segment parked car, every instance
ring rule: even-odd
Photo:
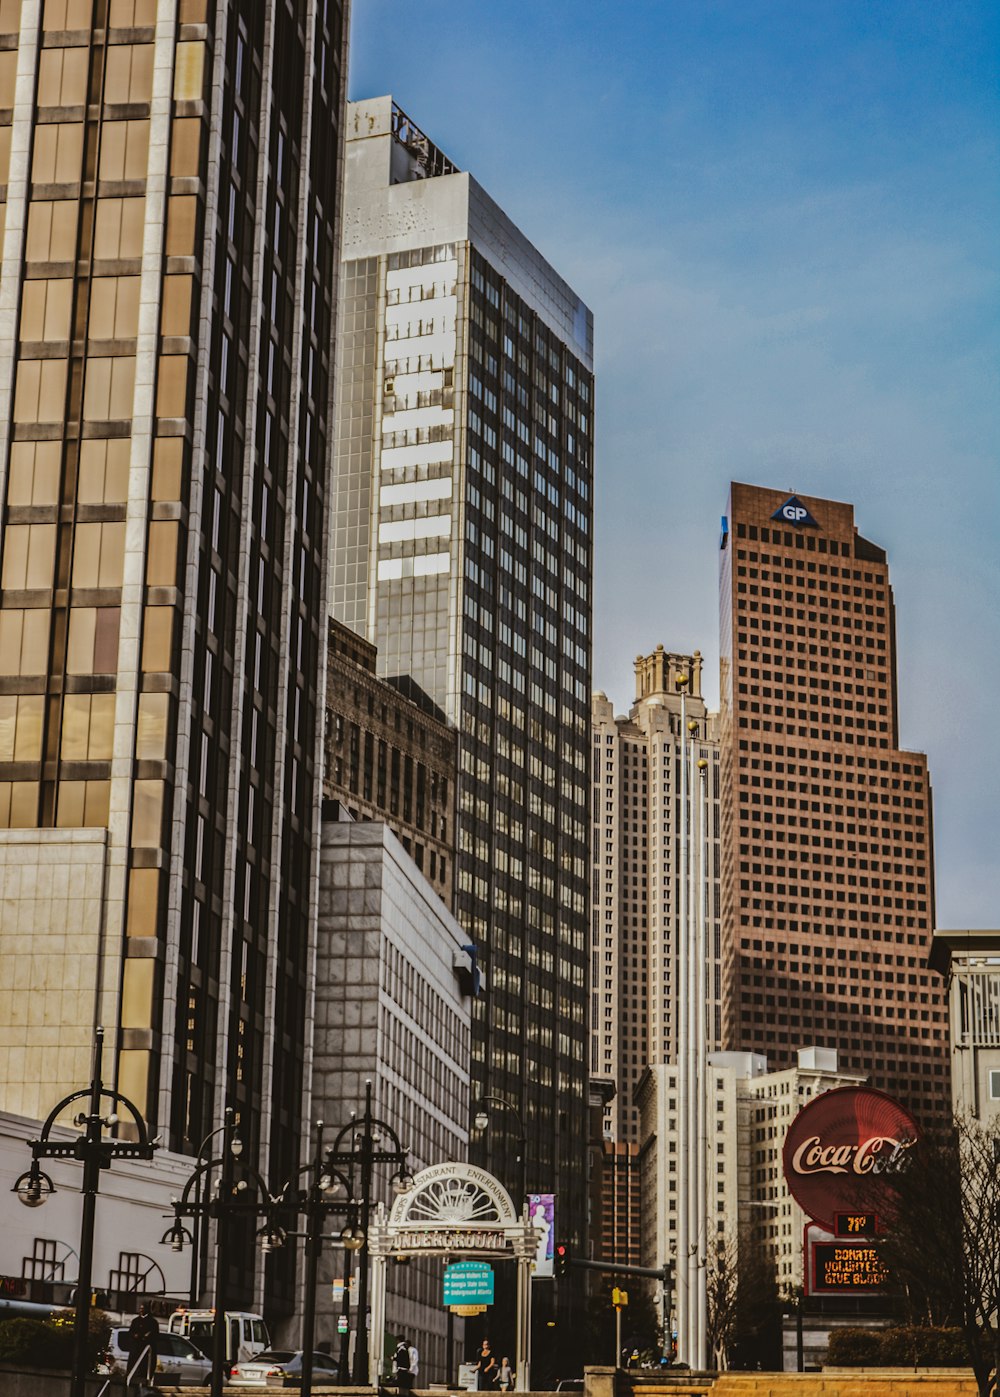
[[[203,1385],[210,1379],[212,1363],[194,1344],[181,1336],[161,1331],[157,1343],[158,1352],[155,1385],[166,1387]],[[108,1356],[107,1368],[110,1373],[124,1376],[128,1366],[128,1327],[112,1328],[107,1352]]]
[[[269,1350],[258,1354],[249,1360],[242,1360],[231,1368],[230,1386],[250,1388],[272,1386],[297,1387],[301,1385],[302,1352]],[[313,1352],[313,1366],[314,1378],[334,1381],[338,1372],[338,1361],[330,1355]]]

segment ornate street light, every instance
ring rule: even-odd
[[[494,1094],[485,1094],[475,1103],[476,1113],[473,1118],[473,1125],[477,1131],[485,1131],[489,1125],[490,1117],[487,1107],[498,1107],[511,1115],[516,1126],[517,1136],[518,1197],[515,1201],[515,1207],[519,1217],[527,1197],[526,1150],[527,1146],[526,1135],[521,1115],[513,1104],[504,1098]]]
[[[369,1340],[367,1324],[369,1258],[367,1243],[371,1208],[374,1165],[381,1164],[396,1166],[392,1184],[396,1191],[406,1192],[413,1184],[407,1153],[392,1127],[372,1114],[372,1082],[366,1082],[364,1115],[360,1122],[354,1118],[340,1130],[326,1159],[327,1166],[338,1165],[349,1166],[353,1178],[354,1165],[358,1165],[360,1180],[360,1220],[341,1232],[341,1242],[349,1252],[359,1251],[358,1318],[352,1382],[357,1386],[367,1385],[369,1373]],[[347,1343],[342,1346],[339,1382],[347,1382]],[[345,1297],[347,1292],[347,1279],[345,1275]],[[381,1336],[376,1336],[376,1342],[381,1343]]]
[[[88,1365],[87,1357],[88,1325],[91,1300],[95,1214],[101,1171],[119,1158],[151,1159],[160,1141],[148,1139],[147,1126],[137,1107],[122,1094],[102,1082],[103,1028],[96,1028],[91,1085],[68,1095],[51,1110],[42,1127],[39,1139],[31,1141],[32,1167],[18,1178],[12,1188],[24,1206],[38,1207],[56,1190],[50,1178],[38,1168],[38,1160],[48,1158],[75,1159],[83,1164],[81,1235],[76,1289],[71,1397],[84,1397]],[[88,1099],[88,1110],[78,1112],[73,1123],[83,1131],[74,1141],[55,1141],[50,1136],[57,1119],[72,1102]],[[124,1110],[136,1137],[134,1141],[105,1136],[105,1130],[116,1131],[120,1123],[118,1112]],[[104,1099],[112,1103],[112,1111],[102,1114]]]

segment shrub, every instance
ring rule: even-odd
[[[49,1321],[29,1318],[16,1318],[0,1322],[0,1361],[32,1367],[67,1368],[71,1366],[73,1342],[72,1328],[64,1328]]]
[[[882,1331],[865,1328],[845,1328],[831,1329],[827,1353],[827,1363],[832,1366],[849,1367],[877,1366],[882,1360],[880,1354]]]
[[[18,1317],[0,1322],[0,1361],[38,1368],[71,1369],[73,1356],[73,1333],[75,1314],[72,1310],[58,1312],[47,1320]],[[106,1347],[110,1336],[110,1326],[106,1315],[100,1310],[91,1310],[89,1315],[88,1334],[88,1355],[92,1369]]]
[[[883,1331],[881,1338],[881,1362],[888,1366],[948,1367],[969,1366],[969,1354],[963,1330],[955,1328],[912,1326],[898,1326]]]
[[[895,1326],[884,1330],[845,1328],[831,1330],[827,1354],[827,1363],[832,1366],[851,1367],[873,1366],[900,1367],[966,1367],[970,1363],[964,1334],[961,1329],[924,1326]]]

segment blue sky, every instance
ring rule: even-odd
[[[388,92],[460,167],[469,169],[594,310],[597,378],[595,680],[624,710],[632,697],[632,658],[656,645],[701,649],[717,674],[717,537],[730,479],[852,501],[861,532],[888,549],[896,602],[902,744],[929,753],[935,799],[939,926],[1000,926],[1000,553],[997,542],[1000,513],[1000,159],[1000,9],[990,0],[933,4],[879,0],[631,0],[627,3],[354,0],[350,90],[353,98]]]

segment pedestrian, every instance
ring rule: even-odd
[[[419,1352],[413,1341],[406,1341],[408,1344],[408,1351],[410,1363],[411,1387],[416,1387],[416,1380],[419,1364]]]
[[[500,1390],[506,1392],[512,1391],[514,1386],[514,1373],[507,1356],[501,1358],[498,1374],[498,1382]]]
[[[410,1370],[409,1347],[405,1339],[401,1338],[397,1345],[394,1356],[394,1365],[397,1388],[401,1392],[410,1390],[412,1386],[412,1375]]]
[[[492,1351],[489,1341],[484,1339],[477,1360],[477,1390],[482,1391],[496,1390],[499,1372],[496,1359]]]
[[[128,1385],[151,1386],[156,1369],[159,1328],[157,1321],[150,1313],[147,1305],[142,1303],[128,1330],[126,1345],[128,1357]]]

